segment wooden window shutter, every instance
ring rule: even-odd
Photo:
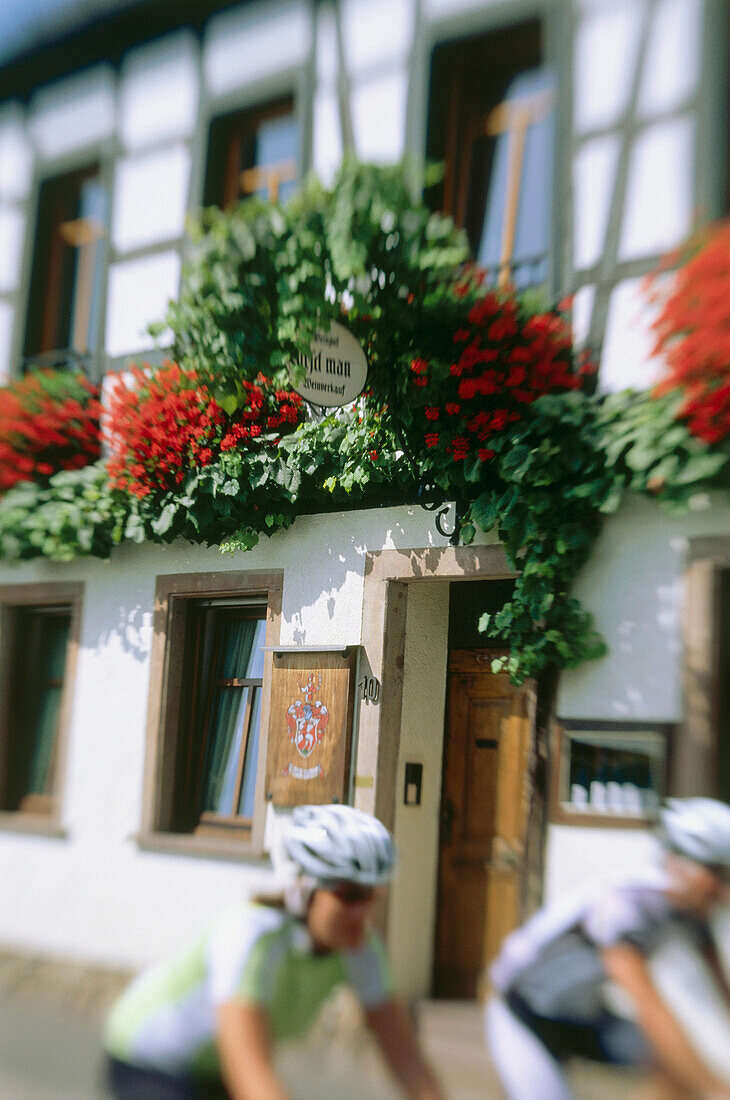
[[[685,641],[685,727],[677,740],[672,766],[671,793],[679,796],[712,795],[717,793],[718,779],[717,757],[718,753],[719,676],[720,625],[719,620],[721,571],[713,560],[702,559],[691,562],[687,575],[687,595]]]
[[[286,652],[274,653],[267,747],[266,796],[280,807],[308,803],[344,802],[347,798],[354,694],[355,650],[351,648],[345,651],[297,653]]]

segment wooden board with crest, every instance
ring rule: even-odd
[[[354,696],[355,648],[345,650],[308,652],[274,652],[266,773],[266,797],[279,807],[308,803],[320,804],[346,801]]]

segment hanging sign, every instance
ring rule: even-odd
[[[351,403],[361,394],[367,379],[367,362],[365,354],[361,346],[349,331],[337,322],[332,322],[328,330],[317,329],[308,354],[300,353],[298,362],[306,368],[305,378],[301,381],[292,380],[292,387],[299,395],[311,404],[323,407],[338,407]]]

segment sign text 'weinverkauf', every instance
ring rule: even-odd
[[[298,363],[306,368],[305,378],[301,381],[293,381],[293,387],[304,399],[312,404],[325,407],[336,407],[348,404],[356,399],[363,390],[367,377],[367,363],[364,351],[352,334],[338,322],[332,322],[328,330],[317,329],[308,354],[299,353]]]

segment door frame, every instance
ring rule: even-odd
[[[366,554],[363,599],[362,640],[358,677],[374,677],[381,683],[378,706],[360,706],[356,721],[356,736],[352,759],[352,791],[354,806],[377,816],[391,831],[394,827],[403,699],[406,618],[410,585],[437,581],[502,580],[516,577],[501,544],[479,546],[439,547],[371,552]],[[530,745],[529,758],[533,760],[546,749],[537,746],[537,725],[534,684],[528,704]],[[531,867],[528,852],[526,877],[544,874],[543,846],[545,822],[540,825],[539,862],[537,869]],[[547,781],[542,797],[547,798]]]

